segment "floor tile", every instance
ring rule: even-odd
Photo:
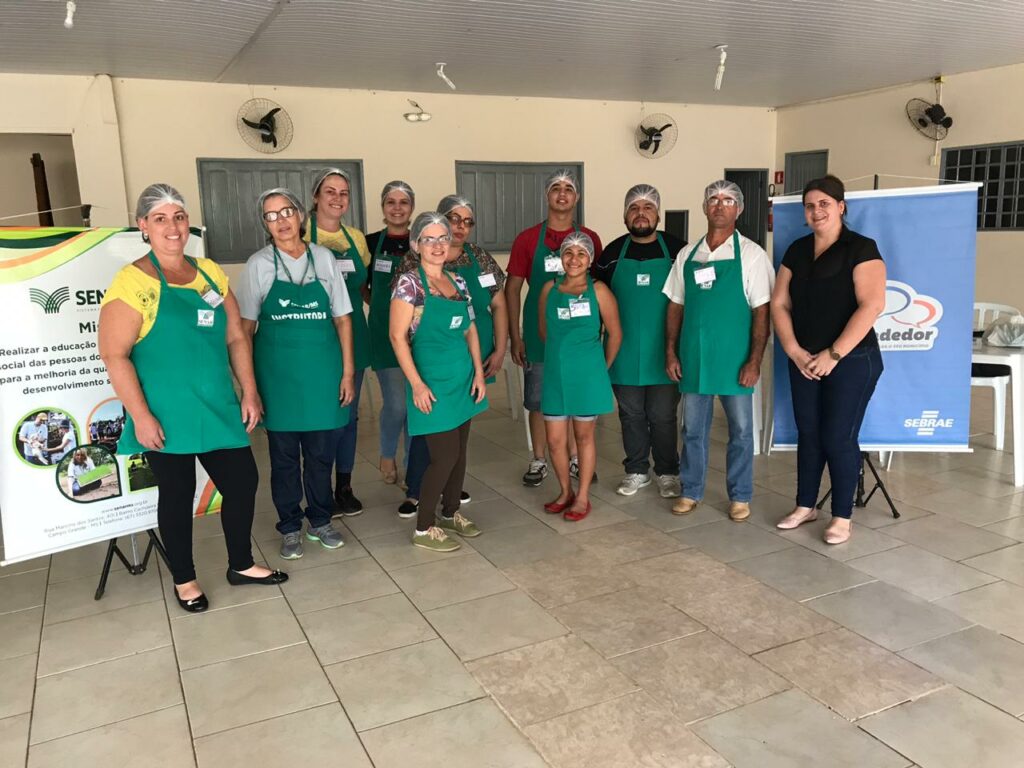
[[[515,585],[488,561],[477,553],[461,558],[447,559],[442,557],[433,562],[394,571],[391,576],[409,599],[421,612],[515,589]]]
[[[641,692],[585,708],[526,728],[525,732],[555,768],[623,768],[627,766],[643,766],[647,768],[729,768],[728,763],[646,694]]]
[[[752,585],[756,583],[753,579],[699,551],[682,551],[619,566],[612,572],[620,574],[625,578],[652,591],[671,603],[682,602],[693,596]]]
[[[457,658],[440,639],[421,643],[329,666],[325,670],[356,730],[363,731],[406,719],[482,697],[486,694]]]
[[[321,664],[327,665],[432,639],[437,635],[404,595],[397,594],[301,615],[299,620]]]
[[[758,661],[775,671],[848,720],[855,720],[928,693],[945,685],[944,681],[846,629],[838,629],[833,631],[760,653],[756,657]]]
[[[897,651],[965,628],[969,623],[954,613],[882,582],[875,582],[809,601],[807,605],[857,633],[890,650]]]
[[[322,669],[308,646],[304,644],[222,662],[197,669],[182,671],[181,676],[194,738],[254,723],[336,701],[336,697]]]
[[[691,723],[757,700],[790,687],[789,683],[711,632],[703,632],[691,636],[615,658],[611,663],[684,722]]]
[[[343,547],[333,550],[327,549],[318,543],[303,539],[304,556],[296,560],[284,560],[279,557],[281,538],[277,536],[270,540],[259,542],[258,546],[270,568],[278,569],[291,573],[321,566],[330,565],[365,557],[369,554],[349,531],[341,531],[346,542]],[[334,526],[339,527],[336,520]]]
[[[690,596],[684,601],[673,601],[686,613],[740,649],[751,654],[834,629],[836,624],[801,604],[763,585],[754,586]]]
[[[1024,541],[1024,517],[1015,517],[1008,520],[984,526],[984,530],[1019,541]]]
[[[51,559],[49,555],[43,556],[5,565],[0,570],[0,578],[11,575],[19,574],[39,570],[48,569]],[[4,556],[4,550],[0,546],[0,561],[2,561]]]
[[[475,539],[472,543],[473,547],[499,568],[573,554],[580,551],[578,547],[565,537],[538,521],[531,523],[487,533]]]
[[[98,579],[89,576],[53,583],[47,589],[46,599],[45,624],[51,624],[154,601],[160,601],[162,590],[159,568],[153,566],[135,577],[124,573],[112,573],[102,599],[98,601],[94,599]]]
[[[979,698],[1017,717],[1024,715],[1024,645],[984,627],[975,626],[903,651],[901,655]]]
[[[34,654],[0,661],[0,719],[26,713],[31,711],[36,677],[36,662],[38,657]]]
[[[848,565],[929,601],[987,584],[997,580],[997,578],[975,569],[948,559],[914,546],[907,545],[880,553],[848,561]]]
[[[550,639],[565,634],[567,630],[524,593],[516,590],[429,611],[426,616],[438,633],[464,662]]]
[[[1021,586],[1024,586],[1024,544],[1018,544],[963,561],[963,564]]]
[[[364,511],[360,516],[344,518],[346,526],[358,540],[399,532],[408,532],[410,538],[415,527],[415,519],[407,519],[399,518],[397,514],[398,507],[404,499],[404,495],[400,491],[397,501],[383,505],[369,506],[364,502]]]
[[[1006,768],[1020,764],[1024,749],[1024,723],[958,689],[950,687],[913,702],[902,705],[861,721],[860,727],[878,739],[925,768]]]
[[[544,762],[529,743],[488,698],[396,723],[363,733],[361,737],[376,768],[410,768],[410,755],[415,755],[416,768],[545,768]],[[471,740],[465,734],[475,734]]]
[[[371,768],[371,764],[340,705],[335,703],[313,708],[196,739],[195,747],[199,768],[291,768],[295,766],[315,766],[319,768]]]
[[[520,727],[544,721],[581,708],[637,691],[637,686],[575,636],[557,638],[469,663],[466,667]]]
[[[30,723],[30,714],[24,714],[0,720],[0,765],[13,767],[18,766],[24,766],[28,749],[28,743]]]
[[[39,607],[0,615],[0,636],[4,639],[0,645],[0,660],[37,653],[39,649],[43,612],[43,607]]]
[[[412,535],[411,531],[401,531],[362,539],[361,542],[374,560],[386,571],[391,572],[399,569],[421,564],[438,562],[442,556],[435,552],[414,546],[411,541]],[[444,559],[456,558],[476,553],[471,544],[465,540],[460,540],[461,548],[443,555]],[[531,522],[532,517],[520,509],[520,513]]]
[[[639,521],[634,520],[572,535],[571,540],[592,557],[610,565],[632,561],[655,556],[683,549],[684,545],[674,538]]]
[[[971,490],[956,487],[943,489],[934,493],[919,496],[914,499],[915,505],[974,526],[983,526],[1021,515],[1022,510],[1005,499],[992,499],[974,491],[974,482]],[[1006,483],[1005,488],[1012,493],[1013,485]]]
[[[171,639],[166,608],[162,600],[42,627],[38,675],[43,676],[170,645]]]
[[[384,570],[368,556],[301,571],[282,585],[281,589],[292,611],[299,614],[396,593],[398,588]]]
[[[999,501],[1011,501],[1019,491],[1013,484],[1012,477],[1012,464],[1007,465],[1008,472],[994,471],[984,466],[973,466],[966,464],[939,474],[935,476],[936,482],[943,483],[953,488],[977,497]]]
[[[88,576],[95,575],[97,582],[102,569],[109,542],[105,541],[56,553],[52,557],[49,571],[51,583]],[[135,538],[140,561],[149,540],[146,534],[137,534]],[[127,557],[131,558],[129,536],[118,537],[118,544]],[[111,579],[118,571],[123,575],[127,575],[117,560],[111,571]]]
[[[934,515],[927,517],[896,524],[885,529],[887,535],[947,558],[958,561],[1014,544],[1015,540],[995,534],[990,531],[956,521],[941,515]]]
[[[936,604],[953,611],[968,620],[983,625],[1014,638],[1024,643],[1024,588],[1007,582],[997,582],[939,600]]]
[[[732,562],[789,548],[795,545],[781,537],[754,526],[739,524],[730,520],[727,520],[683,529],[672,534],[683,544],[697,548],[715,559],[725,562]]]
[[[580,601],[553,609],[552,615],[605,657],[608,658],[680,638],[704,630],[703,626],[685,614],[643,589],[630,589]]]
[[[284,598],[274,599],[227,609],[180,617],[171,622],[172,631],[180,669],[185,670],[306,642],[305,636]]]
[[[796,600],[803,601],[873,581],[872,577],[845,564],[811,551],[801,546],[734,562],[730,565]]]
[[[888,534],[896,526],[890,526],[877,530],[858,525],[854,516],[853,532],[849,540],[842,544],[830,545],[823,542],[823,533],[831,519],[830,515],[820,513],[817,521],[805,524],[796,529],[787,531],[779,531],[779,536],[790,542],[799,544],[828,557],[844,562],[854,558],[876,553],[897,547],[902,543]]]
[[[31,740],[34,744],[91,729],[183,703],[174,649],[166,647],[39,679],[36,688]]]
[[[44,604],[48,574],[48,570],[38,570],[7,576],[0,579],[0,614],[42,606]]]
[[[904,768],[910,762],[798,691],[787,691],[723,714],[693,726],[695,732],[738,768],[860,768]]]
[[[184,706],[178,705],[34,746],[30,749],[28,768],[64,768],[68,766],[112,766],[122,764],[130,756],[131,765],[158,768],[195,768],[192,741]]]
[[[545,608],[549,608],[632,587],[633,582],[596,560],[586,553],[579,553],[563,557],[536,561],[526,564],[509,566],[503,569],[504,574]]]

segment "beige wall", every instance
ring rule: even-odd
[[[39,218],[36,213],[9,219],[14,215],[37,210],[33,167],[30,160],[33,153],[39,153],[44,161],[51,208],[57,208],[79,205],[79,191],[71,136],[48,134],[0,134],[0,190],[0,226],[39,226]],[[81,226],[80,212],[76,210],[57,211],[52,215],[56,226]]]
[[[782,170],[786,152],[829,149],[829,171],[845,179],[877,174],[923,178],[882,178],[882,187],[929,184],[938,179],[939,167],[930,163],[935,145],[916,132],[905,117],[905,103],[912,98],[934,99],[934,86],[926,82],[823,102],[783,108],[778,111],[778,138],[775,167]],[[1024,140],[1024,65],[1018,65],[950,76],[943,85],[942,102],[956,122],[940,148]],[[977,250],[976,299],[1024,306],[1024,232],[979,232]],[[870,188],[870,178],[850,185],[854,189]]]

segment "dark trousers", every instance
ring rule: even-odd
[[[867,406],[883,368],[881,354],[877,348],[854,350],[839,362],[830,374],[817,381],[806,379],[790,360],[789,371],[795,420],[798,432],[798,482],[796,504],[803,507],[813,507],[817,501],[823,469],[828,464],[832,488],[832,513],[834,517],[851,518],[853,501],[861,465],[861,457],[858,436]]]
[[[303,516],[308,517],[310,528],[316,528],[330,523],[334,504],[331,483],[331,471],[335,460],[336,448],[341,433],[340,429],[293,432],[267,430],[271,468],[271,491],[272,499],[279,516],[278,531],[282,534],[301,531]],[[301,505],[304,492],[308,510],[304,514]]]
[[[425,531],[435,524],[435,515],[440,496],[444,496],[443,516],[451,518],[459,508],[461,491],[465,474],[471,420],[467,420],[464,424],[452,430],[425,435],[430,461],[423,478],[416,527],[418,531]]]
[[[246,447],[217,450],[198,454],[172,454],[148,451],[144,455],[157,480],[158,495],[158,527],[167,555],[174,584],[182,584],[195,580],[196,576],[192,555],[192,535],[193,505],[196,486],[195,460],[199,460],[222,496],[221,521],[228,552],[228,563],[231,570],[242,571],[251,568],[254,564],[251,548],[251,533],[258,480],[258,471],[251,449]]]
[[[423,479],[427,468],[430,463],[430,454],[425,435],[418,435],[411,438],[406,475],[407,497],[419,500],[421,491]]]
[[[647,474],[650,466],[649,458],[653,452],[655,475],[677,475],[679,471],[679,458],[676,421],[680,394],[677,384],[642,386],[612,385],[617,400],[625,454],[623,465],[627,474]]]

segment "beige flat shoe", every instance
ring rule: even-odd
[[[396,484],[398,479],[397,464],[392,459],[393,467],[389,470],[384,468],[384,461],[382,458],[379,463],[379,469],[382,475],[383,481],[387,484]]]
[[[833,520],[825,530],[823,534],[823,539],[827,544],[834,545],[845,543],[850,537],[852,533],[852,523],[842,518],[834,518]],[[839,521],[845,521],[845,525]]]
[[[750,504],[746,502],[734,502],[736,501],[730,503],[729,516],[732,521],[741,522],[747,520],[750,515]]]
[[[685,497],[681,497],[674,505],[671,512],[676,515],[684,515],[693,511],[699,503],[699,501]]]
[[[815,521],[817,518],[817,510],[813,508],[802,510],[798,508],[785,517],[776,524],[777,529],[788,530],[794,529],[802,524]]]

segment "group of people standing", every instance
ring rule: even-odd
[[[331,167],[314,180],[309,212],[297,194],[283,187],[265,191],[256,206],[269,243],[250,257],[235,292],[215,262],[184,256],[189,220],[182,197],[169,185],[152,185],[140,196],[135,217],[151,252],[119,272],[105,296],[100,321],[100,351],[127,416],[118,451],[146,455],[159,488],[158,519],[179,602],[188,612],[207,609],[191,558],[191,509],[197,457],[223,495],[222,519],[229,556],[228,581],[234,584],[281,584],[288,575],[254,564],[249,538],[258,479],[248,435],[259,423],[267,429],[273,495],[284,560],[303,556],[303,538],[333,550],[345,544],[331,517],[363,512],[352,486],[359,396],[366,368],[372,368],[381,386],[380,469],[384,480],[407,488],[398,515],[417,518],[412,544],[441,553],[459,548],[459,538],[481,535],[478,526],[461,513],[471,419],[487,408],[486,387],[503,364],[507,348],[525,373],[524,397],[535,451],[522,483],[539,487],[552,463],[560,490],[543,508],[573,522],[589,515],[596,463],[595,419],[618,408],[623,437],[625,476],[617,491],[627,497],[656,480],[661,497],[677,498],[672,513],[688,514],[703,500],[714,396],[720,399],[728,420],[727,485],[732,520],[747,519],[753,492],[753,393],[769,334],[769,311],[790,364],[800,441],[797,507],[778,526],[787,529],[815,518],[814,500],[826,461],[833,483],[833,519],[825,541],[846,540],[859,456],[856,430],[882,366],[871,326],[884,300],[884,268],[873,242],[845,229],[843,185],[831,176],[809,185],[804,196],[811,235],[793,244],[777,277],[764,250],[735,230],[744,196],[732,182],[714,181],[704,192],[707,232],[693,247],[659,230],[661,195],[649,184],[632,187],[623,201],[627,233],[602,250],[599,235],[575,223],[578,183],[571,171],[556,172],[546,183],[547,217],[515,238],[506,275],[490,254],[468,241],[477,220],[472,201],[453,194],[414,218],[414,190],[404,181],[389,182],[380,194],[385,228],[368,236],[342,223],[352,194],[350,177]],[[682,452],[677,451],[676,411],[683,404]],[[405,465],[401,474],[396,456],[403,432]]]

